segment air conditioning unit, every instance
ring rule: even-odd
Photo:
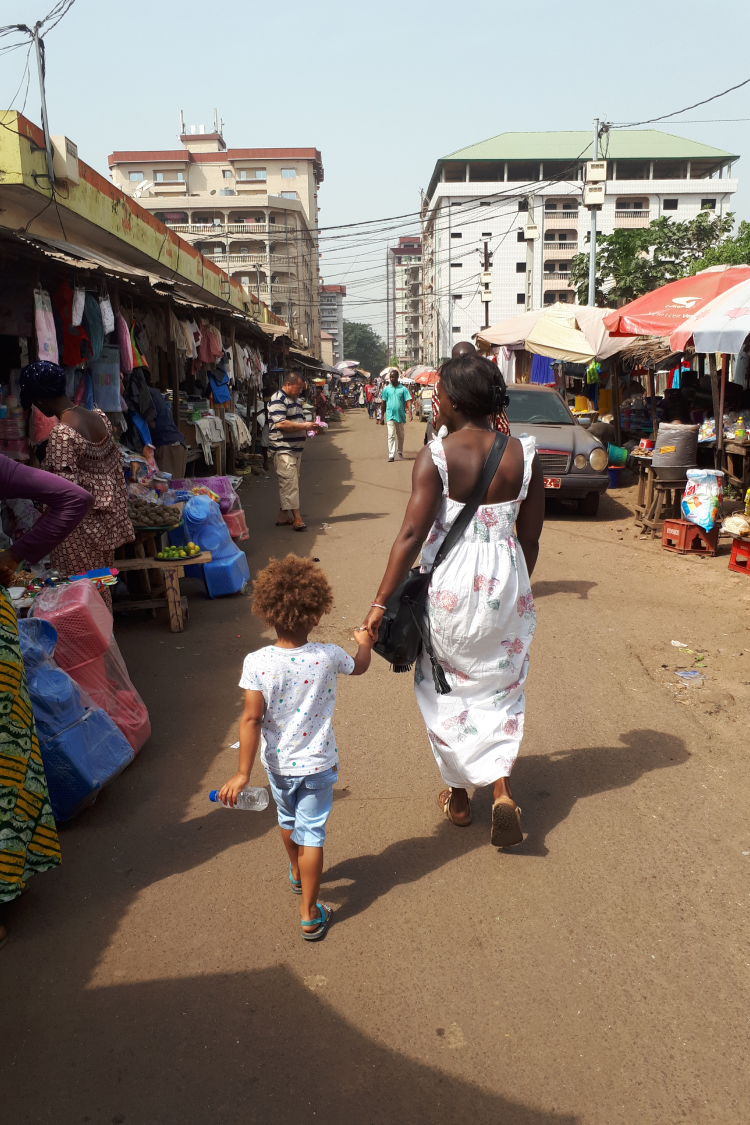
[[[588,208],[602,206],[605,200],[605,182],[600,183],[586,184],[583,190],[583,205]]]
[[[607,175],[607,161],[590,161],[586,163],[585,179],[586,183],[596,183],[606,181]]]
[[[78,150],[74,142],[63,136],[52,136],[51,140],[53,152],[53,172],[56,180],[65,181],[78,185],[79,181]]]

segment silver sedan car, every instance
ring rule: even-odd
[[[526,384],[514,384],[507,387],[509,402],[507,413],[512,435],[516,437],[526,433],[536,438],[537,450],[543,470],[546,496],[562,499],[577,499],[580,513],[594,517],[598,510],[600,495],[608,489],[608,455],[604,445],[579,424],[555,388]]]

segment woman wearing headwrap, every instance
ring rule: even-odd
[[[15,609],[6,589],[21,561],[36,563],[73,531],[91,508],[93,497],[83,489],[41,470],[26,466],[0,455],[0,499],[27,499],[46,505],[45,513],[28,532],[16,539],[10,548],[0,553],[0,904],[8,903],[22,893],[30,876],[56,867],[60,862],[60,850],[36,734],[19,642]],[[8,940],[4,925],[0,923],[0,947]]]
[[[27,411],[33,403],[46,417],[57,417],[58,421],[49,435],[43,468],[81,486],[94,496],[94,505],[75,530],[50,553],[52,566],[65,576],[82,573],[90,569],[113,566],[116,547],[135,538],[133,526],[127,514],[127,496],[120,449],[113,437],[109,421],[104,413],[96,408],[92,411],[76,405],[66,396],[66,376],[62,367],[47,361],[37,361],[22,369],[20,381],[21,406]],[[111,594],[105,589],[101,594],[111,609]]]

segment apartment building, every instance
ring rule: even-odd
[[[504,133],[438,160],[425,196],[423,214],[424,362],[435,363],[448,356],[455,341],[471,338],[484,324],[484,309],[480,297],[483,245],[486,239],[492,256],[489,313],[489,324],[556,301],[575,302],[575,293],[570,283],[570,260],[585,249],[591,214],[582,206],[584,163],[592,157],[591,133],[576,132]],[[657,130],[613,130],[604,137],[599,155],[607,165],[604,203],[597,215],[597,231],[608,234],[621,227],[644,227],[662,215],[686,222],[705,210],[721,216],[731,209],[731,199],[738,185],[731,168],[739,156]]]
[[[157,151],[114,151],[109,158],[112,182],[121,190],[138,198],[138,202],[255,294],[288,323],[292,335],[312,348],[314,355],[320,355],[318,304],[318,188],[324,177],[321,155],[316,148],[228,149],[216,116],[213,131],[193,126],[188,132],[181,120],[180,149]]]
[[[319,312],[321,332],[326,331],[332,339],[333,360],[332,366],[346,358],[344,354],[344,317],[343,304],[347,288],[343,285],[327,285],[321,284],[319,292]]]
[[[387,248],[387,343],[390,357],[394,355],[402,371],[422,361],[422,242],[418,235],[399,237],[398,246]]]

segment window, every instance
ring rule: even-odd
[[[296,168],[281,168],[281,174],[282,178],[296,178]]]
[[[462,263],[458,262],[450,262],[451,268],[462,268]]]
[[[616,211],[630,210],[639,211],[645,209],[643,200],[634,200],[622,198],[616,200]]]
[[[526,303],[526,297],[525,293],[518,293],[516,298],[517,304],[521,305]]]
[[[297,198],[297,192],[290,192],[281,192],[281,197],[287,199],[291,199],[293,200]]]
[[[555,231],[545,231],[544,242],[555,242]]]
[[[701,210],[715,210],[716,206],[716,199],[701,199]]]
[[[452,297],[453,301],[459,301],[463,299],[462,294],[458,293],[459,294],[452,294]]]
[[[663,210],[669,210],[676,211],[678,208],[678,199],[663,199]]]
[[[129,178],[130,182],[139,182],[143,180],[144,176],[142,171],[131,171],[129,174]]]
[[[526,273],[526,262],[516,262],[516,273]]]
[[[164,179],[164,172],[154,172],[154,182],[162,182]]]
[[[169,171],[154,171],[154,182],[183,182],[183,174],[181,171],[177,172]]]
[[[528,212],[528,199],[520,199],[518,202],[518,212]]]
[[[557,209],[557,203],[553,202],[545,202],[545,212],[555,212]]]
[[[232,179],[232,174],[231,170],[225,169],[222,172],[223,179],[228,180]]]
[[[490,232],[484,231],[486,232],[482,232],[481,237],[484,238],[491,238],[493,237],[492,232]]]
[[[523,229],[519,228],[517,232],[517,242],[521,243],[525,242],[525,234]]]
[[[265,181],[267,177],[265,169],[241,169],[238,173],[239,180],[258,180]]]
[[[462,233],[456,233],[452,232],[450,237],[454,239],[458,239],[462,238]]]
[[[461,333],[462,329],[460,326],[456,326],[454,325],[451,331],[455,334]]]

